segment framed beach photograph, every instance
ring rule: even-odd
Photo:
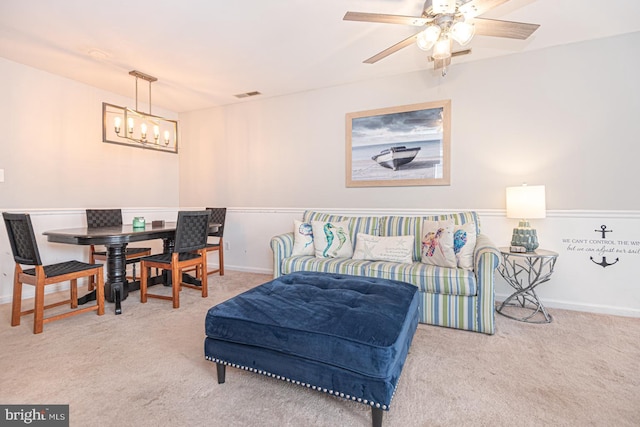
[[[450,138],[451,104],[450,100],[439,101],[351,113],[346,114],[346,187],[395,186],[450,185]]]

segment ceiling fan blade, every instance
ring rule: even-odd
[[[396,24],[416,26],[423,26],[434,19],[419,17],[396,15],[381,14],[360,12],[352,12],[348,11],[342,20],[370,22],[381,23]]]
[[[523,40],[528,38],[531,34],[537,30],[540,25],[538,24],[523,23],[510,21],[497,20],[482,18],[474,18],[472,22],[473,22],[475,29],[475,34],[479,35],[510,38]]]
[[[459,7],[459,11],[464,14],[465,18],[469,19],[481,15],[486,12],[508,1],[509,0],[472,0],[460,6]]]
[[[413,35],[392,46],[369,58],[362,62],[371,64],[375,63],[384,58],[416,42],[416,39],[418,34]]]

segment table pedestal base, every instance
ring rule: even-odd
[[[540,301],[535,291],[536,287],[548,281],[552,275],[558,254],[554,252],[545,250],[538,250],[534,252],[520,253],[513,253],[507,248],[501,248],[503,259],[498,270],[507,283],[517,290],[505,300],[496,310],[501,315],[519,321],[531,323],[552,323],[552,318]]]
[[[529,292],[515,293],[506,299],[495,311],[506,317],[516,320],[529,323],[551,323],[553,319],[539,300],[533,289]],[[519,316],[524,313],[528,315]]]

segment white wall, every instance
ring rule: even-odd
[[[225,259],[229,267],[268,272],[270,267],[269,237],[291,229],[291,219],[300,217],[304,207],[360,214],[394,211],[410,213],[472,209],[480,211],[484,231],[499,245],[508,245],[515,221],[504,218],[505,187],[522,183],[546,185],[548,219],[535,221],[543,247],[561,253],[553,280],[538,289],[545,303],[554,306],[640,316],[640,286],[635,269],[640,257],[632,242],[640,242],[640,198],[635,195],[639,149],[636,139],[640,131],[640,80],[636,78],[640,57],[631,54],[640,43],[640,33],[463,64],[454,64],[444,80],[433,72],[420,72],[274,98],[257,99],[234,105],[180,115],[185,145],[180,157],[180,206],[231,206],[224,238],[231,245]],[[345,188],[345,113],[415,103],[452,99],[452,177],[450,187]],[[596,230],[603,224],[614,230],[612,244],[598,245]],[[616,250],[621,261],[604,269],[589,259],[613,261]],[[497,296],[504,298],[511,288],[499,277]],[[571,240],[587,241],[571,248]]]
[[[0,209],[136,206],[176,206],[178,202],[178,156],[170,154],[102,142],[102,102],[131,107],[136,104],[132,100],[61,77],[0,58],[0,162],[0,168],[5,170],[5,181],[0,184]],[[177,114],[157,109],[154,113],[171,117]]]
[[[640,99],[640,80],[636,75],[640,65],[640,56],[631,54],[640,42],[639,33],[463,64],[454,64],[444,80],[430,70],[281,97],[254,100],[230,106],[180,115],[184,141],[180,172],[180,205],[221,204],[229,206],[270,206],[381,207],[398,206],[408,208],[504,208],[504,187],[523,183],[546,184],[548,209],[640,210],[640,198],[624,195],[632,183],[638,183],[637,170]],[[345,188],[345,113],[443,99],[452,99],[452,174],[450,187]]]
[[[102,101],[124,106],[135,106],[134,101],[105,91],[0,58],[0,169],[4,169],[4,182],[0,182],[0,211],[15,211],[31,213],[35,231],[41,240],[39,246],[43,261],[49,263],[64,259],[65,255],[73,255],[80,259],[89,259],[85,248],[74,248],[48,243],[41,237],[41,232],[50,229],[85,225],[84,209],[92,207],[122,207],[125,212],[125,219],[148,211],[148,207],[169,206],[174,221],[178,197],[178,155],[145,150],[102,142]],[[13,276],[13,260],[3,224],[0,231],[0,303],[10,301]],[[153,109],[154,113],[176,119],[177,113]]]
[[[32,212],[36,234],[47,229],[83,225],[83,208],[122,206],[128,218],[141,213],[149,219],[174,214],[178,207],[229,206],[225,240],[231,245],[224,258],[229,269],[271,272],[270,236],[290,230],[292,218],[300,218],[305,207],[355,214],[421,213],[476,209],[480,214],[484,231],[499,245],[507,244],[515,221],[504,218],[504,187],[524,182],[547,185],[548,219],[535,221],[543,247],[561,253],[553,280],[538,289],[548,305],[640,316],[640,285],[634,268],[640,259],[631,242],[640,242],[640,199],[636,195],[640,105],[637,56],[629,55],[640,42],[640,33],[471,63],[454,65],[445,80],[430,72],[414,73],[276,98],[270,98],[180,115],[182,145],[178,156],[101,143],[101,102],[131,106],[132,101],[85,85],[0,59],[0,127],[0,169],[5,169],[5,182],[0,184],[0,209]],[[345,188],[345,113],[442,99],[452,99],[452,184],[442,187]],[[13,264],[3,226],[0,232],[0,302],[10,301]],[[84,259],[87,249],[40,241],[44,261],[52,262],[70,254]],[[598,245],[596,231],[602,224],[613,230],[612,244]],[[619,263],[604,269],[590,261],[591,255],[599,261],[604,256]],[[497,297],[508,295],[509,287],[499,278]]]

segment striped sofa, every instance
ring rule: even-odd
[[[419,288],[419,314],[421,323],[443,326],[491,334],[495,333],[494,300],[494,274],[500,260],[500,252],[487,236],[480,233],[480,223],[476,212],[470,212],[425,216],[365,216],[359,217],[330,214],[308,210],[303,215],[303,222],[320,221],[348,221],[351,240],[355,248],[357,233],[385,236],[416,235],[412,264],[407,264],[383,261],[357,260],[349,258],[318,258],[314,256],[291,256],[294,240],[293,232],[279,235],[271,239],[274,261],[274,278],[293,272],[310,271],[358,275],[404,281]],[[474,252],[474,270],[440,267],[421,263],[421,227],[424,220],[441,220],[453,219],[456,224],[472,222],[476,225],[476,246]]]

